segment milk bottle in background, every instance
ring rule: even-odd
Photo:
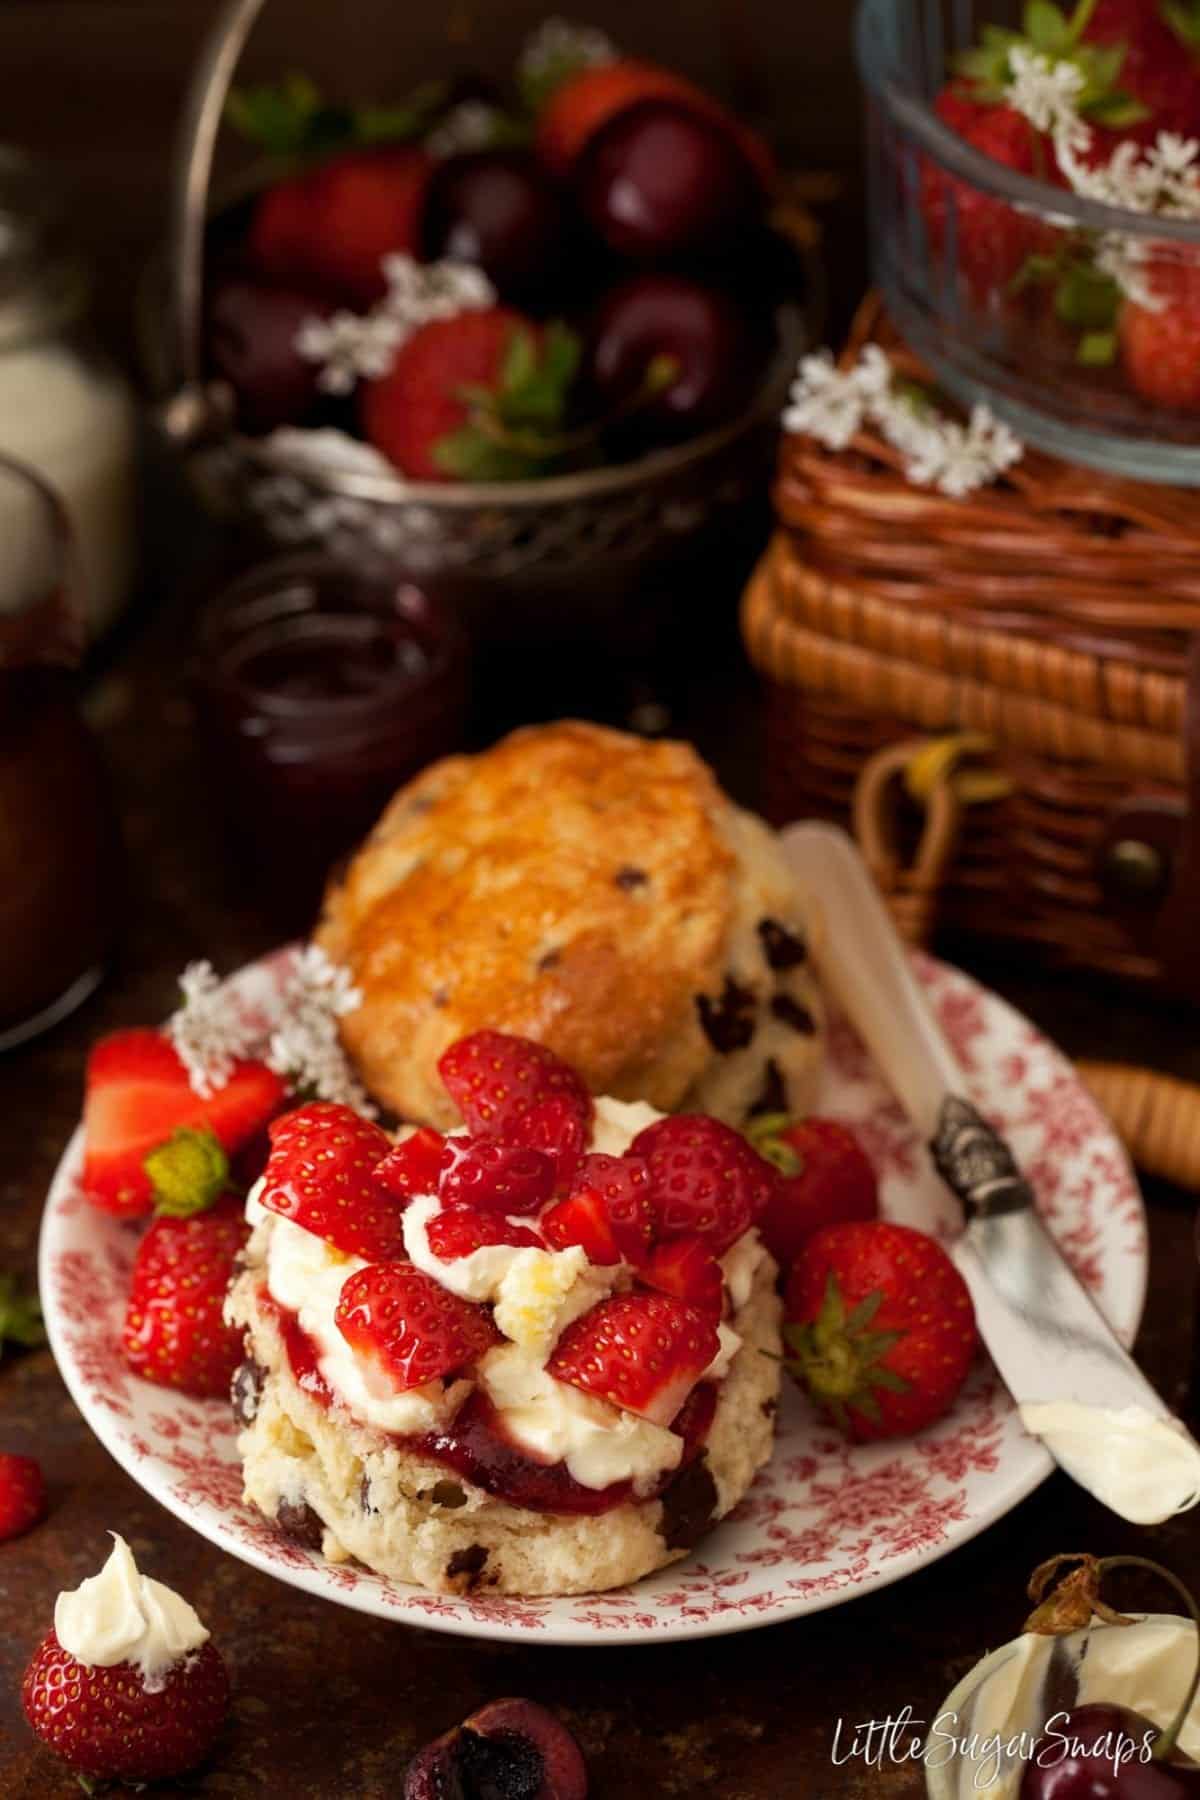
[[[89,637],[96,637],[113,622],[128,596],[134,561],[135,410],[131,392],[115,369],[95,352],[81,331],[89,297],[85,269],[63,235],[63,201],[48,170],[20,151],[0,146],[0,452],[29,464],[43,474],[63,500],[69,515],[82,575],[81,589]],[[15,540],[18,521],[6,515],[0,491],[0,576],[4,557],[19,553]],[[0,605],[15,585],[0,580]]]

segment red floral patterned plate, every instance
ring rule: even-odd
[[[243,1503],[232,1422],[223,1403],[193,1401],[137,1380],[122,1362],[117,1339],[137,1231],[89,1208],[78,1195],[82,1137],[77,1132],[64,1154],[49,1195],[41,1236],[40,1285],[51,1343],[67,1387],[93,1430],[117,1461],[166,1508],[227,1551],[295,1586],[361,1611],[468,1636],[570,1644],[653,1642],[731,1632],[814,1612],[898,1579],[955,1548],[1000,1518],[1042,1481],[1053,1465],[1042,1446],[1023,1432],[1008,1395],[983,1357],[948,1419],[915,1439],[855,1448],[819,1422],[788,1383],[774,1458],[736,1512],[686,1560],[628,1589],[588,1597],[523,1599],[437,1596],[351,1566],[335,1566],[291,1543]],[[1027,1021],[962,973],[923,957],[917,966],[974,1094],[1011,1142],[1033,1182],[1048,1224],[1124,1342],[1133,1341],[1144,1302],[1147,1256],[1145,1221],[1138,1188],[1121,1145],[1066,1061]],[[880,1170],[884,1211],[894,1218],[938,1232],[953,1228],[952,1203],[929,1168],[924,1152],[847,1024],[833,1020],[821,1108],[852,1125]],[[278,981],[291,952],[283,952],[239,976],[250,994]]]

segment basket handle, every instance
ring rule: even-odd
[[[1112,1122],[1134,1160],[1143,1171],[1187,1189],[1200,1190],[1200,1085],[1132,1065],[1082,1061],[1077,1066],[1083,1081]]]
[[[223,412],[218,391],[204,383],[201,351],[204,274],[204,241],[208,197],[216,144],[230,87],[247,40],[265,4],[265,0],[226,0],[201,50],[188,86],[173,158],[170,235],[173,359],[180,387],[163,413],[168,430],[175,439],[189,442],[202,435]]]

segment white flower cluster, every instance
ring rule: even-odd
[[[863,425],[873,425],[903,457],[906,477],[915,485],[933,488],[951,497],[960,498],[991,482],[1021,458],[1024,449],[1018,438],[983,405],[974,406],[966,425],[950,419],[917,397],[896,391],[891,363],[879,345],[867,345],[853,367],[840,370],[827,350],[802,358],[783,418],[784,430],[813,437],[832,450],[844,450]]]
[[[571,64],[580,67],[615,61],[617,52],[611,40],[601,30],[552,16],[542,22],[527,39],[519,55],[517,67],[519,76],[536,79],[559,64]]]
[[[1128,139],[1117,145],[1105,162],[1093,163],[1087,160],[1093,141],[1092,129],[1076,110],[1084,79],[1074,64],[1054,61],[1041,53],[1017,45],[1009,54],[1010,79],[1005,99],[1038,130],[1050,134],[1059,167],[1074,192],[1081,197],[1144,214],[1200,220],[1200,143],[1172,132],[1159,132],[1153,145],[1147,147]],[[1145,277],[1144,266],[1153,249],[1150,241],[1124,233],[1104,233],[1097,244],[1096,263],[1131,300],[1152,310],[1160,310],[1164,303]]]
[[[375,1111],[344,1053],[338,1031],[337,1020],[361,1006],[361,992],[353,986],[347,971],[332,962],[320,947],[308,944],[295,961],[282,998],[281,1015],[266,1048],[265,1061],[296,1093],[346,1104],[371,1117]]]
[[[166,1023],[166,1033],[187,1072],[190,1086],[199,1097],[207,1100],[227,1084],[236,1061],[253,1053],[258,1037],[256,1029],[206,959],[189,963],[180,978],[182,1004]]]
[[[184,1065],[194,1093],[208,1100],[229,1082],[237,1060],[249,1057],[266,1062],[296,1093],[345,1103],[368,1115],[374,1111],[341,1046],[336,1022],[361,1004],[361,993],[353,987],[347,971],[334,964],[320,947],[309,945],[297,956],[280,993],[267,1015],[244,1009],[233,984],[221,981],[208,961],[190,963],[181,977],[182,1003],[164,1029]]]
[[[322,365],[317,384],[323,391],[334,394],[348,394],[360,379],[376,379],[386,374],[401,344],[423,324],[471,310],[483,310],[495,304],[497,292],[482,271],[473,265],[448,259],[424,265],[408,254],[395,253],[383,259],[382,270],[389,287],[383,299],[363,316],[341,309],[328,318],[313,317],[303,322],[294,342],[297,352],[306,360]]]
[[[461,153],[486,148],[493,143],[500,116],[499,109],[483,100],[463,100],[448,111],[425,139],[425,148],[434,158],[441,159]]]

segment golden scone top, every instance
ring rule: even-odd
[[[676,742],[651,742],[583,722],[521,729],[481,755],[453,757],[432,767],[398,793],[341,881],[330,886],[316,941],[350,972],[363,1004],[341,1022],[345,1043],[372,1092],[403,1116],[448,1127],[456,1117],[436,1073],[437,1057],[454,1040],[484,1026],[536,1038],[577,1068],[592,1089],[672,1110],[702,1077],[715,1053],[700,1024],[696,996],[722,992],[735,922],[746,911],[743,820],[692,748]]]

